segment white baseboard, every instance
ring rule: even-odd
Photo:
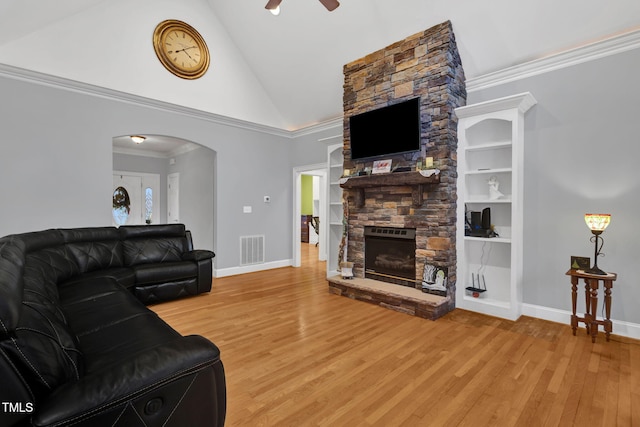
[[[527,304],[522,304],[522,314],[528,316],[542,319],[559,323],[566,323],[568,328],[570,326],[571,312],[542,306]],[[638,324],[612,319],[613,325],[613,334],[635,339],[640,339],[640,324]]]
[[[213,276],[217,278],[229,276],[249,273],[256,272],[278,268],[292,266],[293,262],[292,258],[287,260],[283,260],[245,266],[237,267],[233,267],[221,269],[214,269]]]

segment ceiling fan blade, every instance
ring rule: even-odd
[[[282,0],[269,0],[265,7],[265,9],[272,10],[277,8],[280,4]]]
[[[328,11],[332,11],[336,9],[340,4],[337,0],[320,0],[321,3],[326,7]]]

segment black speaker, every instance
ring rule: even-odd
[[[481,212],[473,211],[471,213],[471,230],[478,230],[482,228],[482,216]]]
[[[490,208],[486,208],[481,211],[483,212],[471,211],[471,228],[468,235],[475,237],[495,237],[495,234],[491,230],[491,217]]]
[[[482,229],[487,230],[491,229],[491,212],[489,207],[488,207],[484,209],[483,209],[482,213],[481,226]]]

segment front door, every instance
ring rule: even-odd
[[[114,226],[143,224],[143,206],[142,183],[142,177],[138,176],[130,176],[122,174],[123,175],[113,175],[113,189],[112,198],[113,196],[112,211],[113,222]]]

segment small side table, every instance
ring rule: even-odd
[[[585,323],[587,333],[591,335],[593,343],[596,339],[599,325],[603,325],[606,336],[606,341],[610,341],[610,335],[612,331],[612,323],[610,319],[611,305],[611,290],[613,286],[613,282],[617,279],[617,273],[609,273],[606,275],[598,275],[587,273],[583,270],[575,270],[571,269],[565,274],[571,276],[572,292],[572,305],[571,326],[575,337],[579,321]],[[576,313],[577,305],[577,290],[580,279],[583,279],[585,284],[585,313],[583,317],[579,317]],[[601,320],[597,319],[598,290],[600,282],[603,282],[604,291],[605,297],[604,298],[605,318]]]

